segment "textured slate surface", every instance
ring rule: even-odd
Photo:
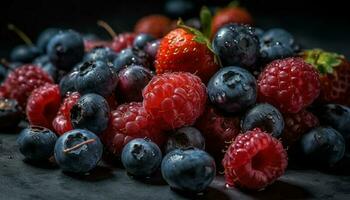
[[[180,195],[170,190],[168,186],[160,179],[149,180],[148,183],[136,181],[128,177],[123,169],[113,167],[102,164],[93,172],[89,176],[79,177],[62,173],[59,168],[45,167],[36,167],[23,161],[23,157],[19,152],[16,143],[17,134],[0,134],[0,199],[6,199],[10,200],[15,199],[27,200],[31,199],[46,200],[67,200],[82,199],[86,200],[95,199],[155,199],[159,200],[182,199],[211,199],[218,200],[241,199],[267,199],[271,200],[278,199],[350,199],[350,176],[338,176],[325,174],[317,171],[309,170],[288,170],[286,174],[275,183],[263,191],[251,193],[247,192],[242,192],[238,190],[225,188],[223,177],[218,176],[208,189],[203,195],[195,197],[191,197]]]

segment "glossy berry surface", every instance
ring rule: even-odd
[[[276,60],[266,66],[259,76],[258,82],[259,100],[261,102],[266,102],[272,104],[282,112],[289,113],[296,113],[311,104],[318,96],[320,92],[320,82],[318,73],[312,66],[306,63],[300,58],[288,58],[284,59]]]
[[[244,134],[239,135],[227,150],[222,163],[225,169],[225,175],[226,183],[230,186],[240,187],[252,190],[257,190],[262,189],[271,184],[277,179],[284,174],[288,162],[287,159],[287,154],[279,140],[264,132],[257,128]]]
[[[162,40],[155,40],[151,42],[146,44],[145,48],[144,49],[145,52],[149,55],[151,59],[155,59],[159,48],[160,42]]]
[[[256,102],[257,94],[257,84],[255,79],[252,74],[248,71],[242,68],[238,67],[226,67],[219,70],[210,80],[207,86],[208,93],[209,99],[213,105],[222,110],[229,113],[235,113],[240,112],[251,106]]]
[[[26,108],[26,114],[29,121],[31,125],[35,125],[42,126],[47,128],[52,129],[52,122],[55,117],[60,106],[61,100],[61,96],[59,86],[55,85],[48,84],[35,89],[28,98],[28,102]]]
[[[60,29],[56,28],[48,28],[46,29],[40,33],[38,37],[36,42],[36,46],[41,50],[41,52],[45,53],[47,49],[47,45],[52,38],[61,31]]]
[[[301,157],[303,157],[307,163],[314,164],[312,165],[318,164],[319,167],[328,167],[333,165],[343,158],[345,151],[345,143],[344,139],[340,133],[334,129],[329,127],[320,127],[313,129],[307,134],[303,135],[300,141],[300,149]]]
[[[134,39],[135,39],[135,34],[133,33],[122,33],[115,37],[114,37],[112,42],[110,46],[114,51],[118,53],[127,48],[128,48],[132,47]]]
[[[294,55],[294,51],[293,50],[290,46],[286,46],[279,42],[269,41],[261,41],[260,44],[260,57],[261,61],[265,63],[268,62],[272,61],[276,59],[280,59],[293,56]]]
[[[116,92],[118,99],[119,99],[123,102],[141,102],[143,99],[142,95],[142,91],[147,84],[149,83],[153,76],[152,72],[146,68],[136,65],[132,65],[119,71],[118,76],[119,81],[117,87]]]
[[[70,116],[72,125],[75,129],[79,128],[88,130],[98,135],[102,133],[107,127],[109,122],[110,113],[110,109],[108,104],[106,100],[101,96],[97,94],[90,93],[82,96],[73,106],[70,111]]]
[[[71,93],[67,93],[65,98],[60,106],[56,116],[55,117],[52,122],[52,125],[55,131],[58,135],[61,135],[73,129],[72,122],[71,124],[70,112],[73,106],[76,104],[80,97],[80,95],[78,92],[75,92]]]
[[[130,102],[132,103],[123,104],[118,106],[116,110],[112,111],[111,116],[110,124],[107,130],[103,133],[102,138],[103,141],[108,150],[113,154],[117,156],[120,156],[123,148],[129,141],[135,138],[148,138],[159,146],[161,147],[164,143],[166,138],[164,133],[160,130],[159,126],[155,120],[147,113],[143,107],[142,103]]]
[[[0,98],[0,129],[3,130],[7,130],[16,127],[20,121],[22,116],[22,111],[16,100],[12,99]]]
[[[195,127],[199,129],[203,135],[205,139],[206,150],[213,156],[218,163],[220,163],[224,155],[224,153],[227,148],[240,132],[240,117],[226,116],[224,115],[216,109],[208,105],[203,114],[196,122]]]
[[[22,108],[26,108],[27,99],[30,95],[33,90],[48,83],[53,83],[52,78],[44,71],[39,67],[32,65],[24,65],[10,72],[5,80],[2,85],[7,94],[7,97],[13,99],[17,100],[19,104]]]
[[[287,147],[293,147],[302,136],[313,128],[314,128],[320,125],[319,120],[315,115],[310,112],[306,110],[301,110],[300,112],[296,113],[291,113],[283,114],[285,125],[282,136],[282,140],[283,144]]]
[[[69,31],[64,31],[57,34],[49,41],[47,48],[47,53],[51,61],[57,68],[68,71],[73,68],[75,64],[76,64],[82,60],[84,55],[84,43],[81,35],[77,32],[72,30],[67,30]]]
[[[99,60],[105,62],[109,62],[113,63],[113,62],[117,55],[118,54],[111,49],[112,48],[106,47],[98,47],[93,49],[84,56],[83,61],[95,61]]]
[[[252,66],[256,63],[259,53],[259,40],[255,33],[253,28],[245,25],[229,24],[219,29],[213,38],[212,47],[214,51],[220,58],[224,66],[237,65],[243,67],[248,67]]]
[[[77,69],[74,69],[69,73],[62,77],[59,83],[60,88],[61,92],[61,93],[64,97],[68,92],[74,92],[76,91],[75,86],[75,81],[78,74],[79,73]]]
[[[117,83],[118,83],[117,76],[113,68],[113,65],[99,60],[94,60],[90,61],[87,61],[78,66],[77,70],[77,74],[74,81],[74,86],[77,91],[81,94],[94,93],[98,94],[104,97],[109,97],[115,90]]]
[[[91,170],[96,167],[102,156],[103,150],[103,146],[99,138],[93,133],[87,130],[76,129],[71,131],[70,131],[59,137],[55,145],[54,152],[55,159],[58,164],[62,170],[66,172],[79,173],[85,173]]]
[[[176,72],[174,73],[166,73],[161,75],[155,76],[145,88],[143,91],[143,98],[144,96],[143,104],[145,109],[158,123],[158,125],[165,129],[169,130],[178,128],[184,126],[192,125],[196,120],[204,111],[207,97],[205,85],[201,82],[200,78],[190,73],[182,72]]]
[[[149,61],[149,57],[145,52],[138,49],[132,48],[128,48],[121,51],[116,58],[113,63],[116,71],[119,71],[124,68],[133,64],[138,65],[140,65],[149,68],[151,67],[151,65]]]
[[[26,159],[30,160],[39,161],[44,161],[49,159],[54,153],[54,148],[57,138],[57,136],[53,132],[46,128],[38,126],[29,126],[29,127],[22,130],[17,139],[17,143],[19,147],[20,152],[24,155]]]
[[[242,132],[246,132],[255,128],[259,128],[277,138],[280,137],[284,129],[285,124],[284,121],[282,114],[273,106],[269,104],[258,104],[248,111],[247,112],[242,120],[241,124]]]
[[[206,189],[215,177],[216,171],[216,167],[214,159],[208,154],[204,151],[198,149],[192,148],[187,149],[177,149],[167,154],[164,158],[161,165],[161,169],[162,175],[164,179],[169,185],[173,189],[182,191],[193,192],[201,192]]]
[[[321,105],[317,107],[316,106],[315,113],[319,118],[322,125],[326,125],[330,126],[342,134],[346,142],[350,144],[350,109],[349,107],[338,104],[324,104],[326,105]]]
[[[285,47],[290,47],[293,52],[297,52],[300,48],[298,44],[296,42],[292,34],[285,30],[280,28],[274,28],[270,29],[265,32],[264,33],[260,39],[261,42],[264,43],[268,43],[272,44],[274,43],[278,43],[284,46]]]
[[[134,47],[142,50],[143,49],[148,45],[146,44],[148,44],[155,40],[155,39],[157,39],[152,36],[148,34],[142,33],[141,33],[137,35],[134,40],[133,45]]]
[[[205,138],[204,138],[199,130],[193,127],[183,127],[173,132],[169,137],[165,148],[167,153],[171,152],[173,150],[178,149],[182,149],[190,147],[193,147],[201,150],[205,150]]]
[[[32,61],[41,54],[40,50],[35,46],[31,45],[19,45],[12,50],[10,54],[10,58],[12,62],[30,63]]]
[[[121,156],[121,160],[123,165],[128,173],[133,176],[138,177],[148,177],[157,171],[160,165],[162,160],[162,155],[161,151],[158,146],[154,143],[147,139],[143,139],[139,138],[140,139],[134,139],[129,142],[123,149]]]

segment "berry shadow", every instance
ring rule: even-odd
[[[193,193],[176,189],[172,188],[170,189],[173,191],[178,195],[184,198],[191,199],[211,200],[213,199],[218,200],[228,200],[231,198],[226,194],[224,192],[212,187],[208,187],[207,189],[202,192],[198,193]]]
[[[163,178],[160,170],[157,170],[152,176],[145,178],[141,178],[132,176],[132,175],[128,174],[126,174],[134,180],[148,185],[167,185],[167,184]]]
[[[253,197],[257,199],[264,199],[268,200],[279,199],[287,199],[285,198],[292,199],[306,199],[311,198],[314,196],[312,194],[303,188],[299,186],[293,184],[278,180],[273,184],[269,186],[264,190],[257,192],[253,192],[245,191],[245,194],[246,193]]]
[[[53,160],[43,161],[35,161],[27,159],[24,159],[23,162],[29,165],[37,168],[46,169],[59,169],[59,167]]]
[[[113,176],[114,178],[113,169],[105,166],[98,166],[89,172],[84,174],[80,174],[68,172],[62,172],[66,175],[72,178],[77,179],[82,181],[95,182],[96,182],[112,178]]]

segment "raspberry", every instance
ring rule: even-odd
[[[319,121],[317,117],[311,113],[306,110],[303,110],[299,112],[294,114],[284,114],[284,120],[285,124],[284,131],[282,135],[282,141],[285,146],[290,146],[296,143],[304,133],[319,125]]]
[[[34,89],[30,96],[29,95],[28,102],[26,108],[26,114],[29,121],[31,125],[42,126],[52,130],[52,122],[58,111],[60,104],[61,100],[61,96],[60,91],[58,85],[47,84],[38,88]]]
[[[248,131],[244,134],[238,135],[235,140],[228,149],[222,162],[225,169],[225,175],[226,183],[230,186],[235,186],[242,187],[247,189],[256,190],[262,189],[271,184],[279,177],[283,175],[288,163],[287,158],[287,154],[279,140],[264,132],[257,128],[252,131]]]
[[[318,96],[320,92],[320,82],[318,73],[313,67],[305,62],[300,58],[287,58],[285,59],[276,60],[267,65],[260,75],[258,80],[259,98],[260,101],[269,103],[275,106],[285,113],[296,113],[311,104]]]
[[[111,116],[110,124],[107,130],[102,136],[102,140],[106,146],[109,151],[115,155],[120,156],[121,152],[123,148],[131,139],[138,138],[143,138],[147,137],[160,146],[162,146],[165,140],[165,136],[161,132],[157,124],[153,120],[150,115],[146,113],[141,103],[131,102],[132,103],[124,104],[120,105],[115,111],[112,111]]]
[[[215,109],[211,107],[207,107],[205,111],[201,117],[197,121],[195,125],[201,132],[206,139],[206,149],[210,154],[214,156],[215,159],[221,161],[224,155],[224,150],[226,150],[230,144],[240,132],[240,120],[238,117],[234,117],[224,116]]]
[[[200,78],[190,73],[182,72],[177,72],[173,73],[167,73],[160,75],[154,77],[144,89],[143,92],[144,101],[143,102],[145,110],[158,122],[157,126],[161,126],[166,130],[179,128],[183,126],[192,125],[196,120],[204,111],[207,97],[205,85],[202,83]]]
[[[18,68],[17,68],[8,74],[8,76],[2,85],[3,89],[2,90],[6,91],[6,97],[17,100],[19,104],[22,108],[26,108],[27,100],[31,93],[34,89],[39,87],[45,85],[45,83],[53,83],[52,78],[44,71],[41,68],[34,65],[24,65]]]
[[[133,42],[136,36],[134,33],[124,33],[115,37],[112,42],[111,47],[114,51],[118,52],[122,51],[122,50],[132,46],[133,44]]]
[[[61,135],[73,129],[71,122],[70,115],[70,111],[71,109],[79,99],[80,98],[80,94],[78,92],[74,92],[72,93],[68,92],[59,109],[57,114],[52,123],[52,125],[54,129],[58,135]]]

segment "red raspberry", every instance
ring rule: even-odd
[[[230,186],[237,186],[249,189],[256,190],[262,189],[271,184],[279,177],[284,174],[288,161],[287,154],[279,140],[271,136],[271,135],[257,128],[252,131],[248,131],[244,134],[238,135],[235,140],[228,149],[222,162],[225,169],[225,173],[226,183]]]
[[[240,118],[236,117],[223,116],[220,112],[215,109],[211,107],[207,107],[207,108],[201,117],[197,121],[195,126],[198,128],[206,139],[206,149],[217,161],[221,162],[224,155],[224,152],[235,138],[240,132]]]
[[[185,126],[192,125],[196,120],[204,111],[207,97],[205,85],[202,83],[200,78],[190,73],[184,72],[177,72],[173,73],[167,73],[153,77],[149,84],[143,89],[143,96],[144,100],[143,102],[145,110],[158,122],[157,126],[161,126],[167,130],[179,128]]]
[[[132,46],[133,44],[133,42],[136,36],[134,33],[124,33],[120,34],[116,37],[113,40],[111,47],[114,51],[118,52],[122,51],[122,50]]]
[[[165,136],[158,127],[159,127],[151,117],[144,109],[142,103],[130,102],[132,103],[124,104],[120,105],[115,111],[112,111],[110,125],[106,132],[102,136],[102,140],[106,146],[109,151],[115,155],[120,156],[122,150],[125,144],[127,144],[131,139],[138,138],[143,138],[147,137],[160,146],[162,146],[165,140]]]
[[[311,129],[319,125],[319,121],[317,117],[311,113],[305,110],[303,110],[299,112],[294,114],[284,114],[284,120],[285,124],[284,131],[282,135],[282,141],[285,146],[290,146],[294,144],[299,140],[302,135]]]
[[[261,73],[258,80],[259,98],[260,101],[269,103],[275,106],[285,113],[296,113],[311,104],[318,96],[320,92],[320,82],[318,73],[312,66],[308,64],[301,58],[288,58],[284,59],[276,60],[267,65],[265,69]]]
[[[3,83],[2,86],[6,92],[7,98],[16,99],[19,103],[22,108],[26,108],[27,100],[31,93],[34,89],[39,87],[45,85],[45,83],[53,83],[52,78],[44,71],[41,68],[34,65],[23,65],[9,73],[6,79]]]
[[[80,94],[78,92],[74,92],[72,93],[68,92],[64,100],[59,109],[57,114],[52,123],[52,125],[57,134],[60,135],[64,134],[64,133],[73,129],[71,122],[70,115],[70,111],[71,109],[79,99],[80,98]]]
[[[35,125],[42,126],[47,128],[52,129],[52,122],[56,115],[60,105],[61,99],[60,89],[58,85],[47,84],[38,88],[34,89],[30,96],[29,95],[28,102],[26,108],[26,114],[29,121],[31,125]]]

